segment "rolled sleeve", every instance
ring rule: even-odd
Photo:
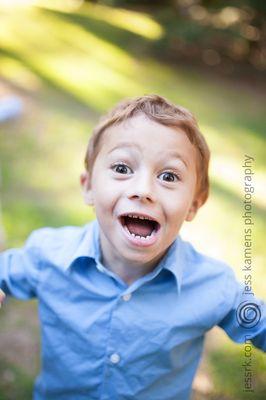
[[[25,245],[22,249],[11,249],[3,252],[0,256],[0,287],[5,293],[5,294],[13,296],[19,299],[28,299],[34,297],[36,297],[40,271],[41,267],[41,255],[38,243],[41,243],[42,239],[41,229],[33,232],[28,239]]]
[[[245,287],[237,281],[232,270],[231,269],[228,273],[224,289],[224,309],[225,313],[221,320],[218,322],[218,326],[225,330],[225,331],[231,339],[238,343],[245,343],[248,339],[253,343],[255,347],[259,348],[265,352],[266,350],[266,306],[264,301],[256,298],[252,292],[245,291]]]

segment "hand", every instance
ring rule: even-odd
[[[5,297],[5,293],[0,289],[0,309],[1,307],[1,306],[3,302]]]

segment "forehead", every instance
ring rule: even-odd
[[[196,155],[196,149],[189,140],[186,134],[182,129],[175,127],[170,127],[159,123],[150,119],[143,114],[140,114],[108,128],[104,133],[101,141],[100,152],[107,154],[113,151],[119,151],[138,152],[155,157],[161,156],[176,152],[186,158],[191,159],[195,159]]]

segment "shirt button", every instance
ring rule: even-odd
[[[110,357],[110,361],[114,364],[115,364],[119,363],[120,359],[120,358],[119,354],[115,353],[113,353]]]
[[[124,301],[129,301],[131,299],[132,295],[129,293],[122,296],[122,297]]]

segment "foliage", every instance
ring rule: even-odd
[[[243,71],[243,67],[249,70],[253,68],[264,72],[266,68],[266,54],[265,39],[266,21],[265,17],[266,5],[265,1],[239,0],[228,1],[220,0],[180,0],[158,1],[114,0],[98,1],[98,3],[119,7],[121,6],[144,10],[154,16],[155,19],[163,25],[165,33],[162,39],[157,42],[155,48],[148,48],[155,51],[156,56],[173,61],[185,60],[205,64],[226,74]]]

